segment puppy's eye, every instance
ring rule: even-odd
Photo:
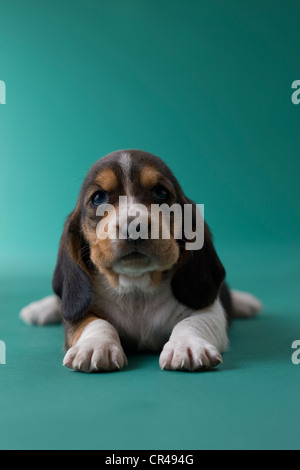
[[[167,200],[169,196],[169,192],[165,187],[161,185],[157,185],[152,189],[152,193],[154,197],[160,200]]]
[[[95,192],[92,197],[91,200],[92,204],[96,206],[98,206],[102,204],[107,202],[109,198],[109,194],[105,191],[104,190],[100,190],[96,192]]]

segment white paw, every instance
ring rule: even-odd
[[[161,369],[174,370],[199,371],[213,368],[222,362],[222,357],[219,351],[212,345],[200,338],[194,337],[188,337],[186,338],[177,338],[166,343],[160,356],[159,362]]]
[[[106,371],[115,371],[120,369],[127,365],[127,359],[123,350],[120,344],[116,342],[104,342],[94,338],[82,340],[69,349],[66,354],[63,361],[63,365],[75,371],[86,372],[86,373]]]
[[[61,303],[60,299],[56,296],[52,295],[44,298],[41,300],[31,303],[27,306],[22,309],[19,315],[25,323],[29,324],[46,325],[46,324],[61,323],[62,322],[61,311]]]
[[[249,293],[236,290],[231,290],[232,301],[234,310],[233,316],[243,318],[250,318],[258,314],[262,310],[263,306],[259,299]]]

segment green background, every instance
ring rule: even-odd
[[[292,82],[300,78],[300,2],[295,0],[276,1],[116,0],[110,2],[85,0],[0,0],[0,79],[6,82],[6,105],[0,105],[0,212],[1,216],[0,337],[7,346],[7,365],[0,365],[0,449],[299,449],[300,423],[300,367],[291,363],[292,342],[300,338],[299,298],[300,264],[299,236],[300,218],[299,168],[300,107],[291,103]],[[119,373],[88,376],[74,373],[62,367],[63,332],[60,326],[42,328],[25,326],[17,316],[22,306],[51,292],[50,282],[64,220],[74,206],[82,180],[92,163],[108,152],[126,148],[139,148],[162,157],[172,169],[190,198],[205,205],[205,216],[213,232],[218,252],[226,267],[230,284],[236,288],[251,291],[261,298],[265,306],[263,314],[252,321],[235,321],[231,331],[231,346],[218,370],[201,374],[161,372],[156,355],[129,356],[129,368]]]

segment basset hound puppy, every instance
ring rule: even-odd
[[[171,206],[175,204],[182,208],[188,204],[192,206],[192,225],[196,220],[196,205],[186,197],[173,173],[160,158],[141,150],[122,150],[108,154],[93,165],[84,180],[75,209],[67,218],[61,239],[55,272],[53,278],[53,289],[55,294],[25,307],[20,314],[26,323],[44,324],[62,321],[65,329],[65,344],[66,352],[63,364],[74,371],[89,372],[121,370],[127,363],[125,352],[133,350],[160,352],[159,362],[161,369],[199,371],[213,368],[222,362],[222,354],[228,346],[228,323],[233,316],[254,316],[261,308],[261,302],[250,294],[230,290],[225,283],[225,270],[215,250],[209,228],[204,221],[204,242],[201,249],[187,251],[185,233],[178,239],[174,235],[175,218],[171,217],[170,237],[163,237],[160,230],[158,237],[134,237],[128,232],[130,207],[134,204],[141,204],[149,210],[153,204]],[[107,231],[117,229],[122,236],[98,237],[99,223],[109,216],[105,209],[107,204],[115,209],[116,220],[106,227]],[[120,199],[126,195],[127,205],[121,209]],[[146,225],[155,223],[146,215],[143,220]]]

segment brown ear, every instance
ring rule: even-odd
[[[89,253],[89,249],[82,236],[80,226],[80,213],[75,209],[69,216],[66,222],[64,230],[61,238],[56,268],[53,277],[52,284],[54,292],[62,299],[62,314],[65,319],[72,322],[76,322],[83,318],[91,304],[93,293],[92,285],[89,273],[86,264]]]
[[[217,297],[222,283],[225,277],[225,270],[216,252],[212,241],[212,237],[209,229],[206,223],[204,223],[204,242],[203,247],[199,250],[186,250],[183,245],[181,256],[179,260],[177,269],[174,274],[171,284],[173,293],[177,300],[188,307],[197,310],[202,309],[212,304]],[[196,207],[193,202],[193,229],[195,229],[195,215]],[[185,245],[186,240],[182,240],[181,244]],[[192,204],[192,201],[187,202]]]

